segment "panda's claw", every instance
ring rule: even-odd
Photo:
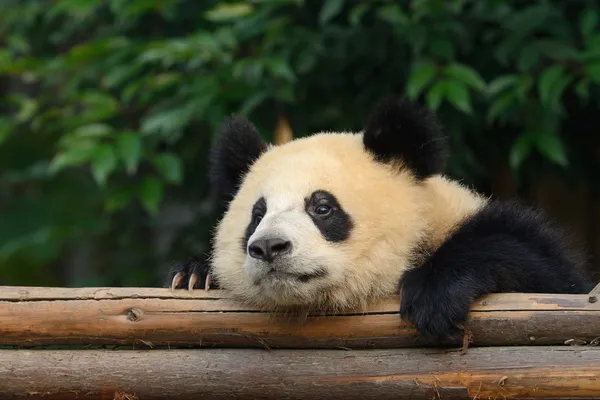
[[[210,264],[207,256],[201,257],[193,256],[184,261],[179,261],[172,264],[164,286],[170,288],[172,292],[177,289],[186,289],[190,292],[200,289],[208,290],[212,284],[212,288],[217,288],[218,286],[210,272]]]
[[[178,272],[173,278],[170,286],[170,290],[173,292],[181,282],[181,281],[183,278],[183,274],[182,272]]]
[[[198,274],[194,273],[193,272],[190,276],[190,278],[188,284],[188,291],[191,292],[194,290],[194,286],[195,286],[198,280]]]
[[[212,280],[212,273],[210,272],[208,272],[206,276],[205,285],[205,290],[207,293],[210,289],[210,285]]]

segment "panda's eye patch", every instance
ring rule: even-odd
[[[242,241],[241,245],[244,251],[246,251],[247,243],[250,237],[254,232],[266,213],[267,211],[267,206],[264,197],[262,197],[257,200],[252,209],[249,219],[250,220],[246,228],[244,237]]]
[[[256,226],[260,223],[264,216],[266,212],[266,202],[263,196],[254,204],[252,211],[252,223]]]
[[[327,241],[338,242],[346,240],[349,236],[353,226],[351,218],[342,207],[334,195],[326,190],[317,190],[305,199],[305,208],[306,212],[310,217],[323,236]]]

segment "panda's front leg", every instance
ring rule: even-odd
[[[210,269],[210,265],[207,254],[202,256],[193,256],[184,261],[177,262],[172,265],[169,272],[166,284],[171,290],[178,289],[187,289],[191,291],[195,289],[204,289],[207,291],[211,288],[218,288],[218,284],[212,279],[212,275]]]
[[[407,271],[399,281],[402,295],[400,313],[402,318],[411,322],[423,337],[437,343],[460,339],[473,302],[483,295],[496,292],[569,293],[587,293],[593,284],[585,278],[580,258],[567,249],[562,233],[548,224],[541,214],[513,203],[492,202],[466,221],[423,265]]]

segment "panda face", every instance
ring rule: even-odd
[[[228,207],[215,232],[210,260],[212,275],[223,289],[247,304],[268,310],[309,309],[319,308],[333,311],[363,308],[379,298],[398,292],[399,279],[408,267],[417,266],[427,254],[441,244],[457,223],[483,205],[485,200],[458,184],[442,177],[447,151],[447,139],[435,117],[424,108],[393,96],[379,102],[373,109],[361,133],[319,133],[272,148],[263,141],[253,124],[241,116],[225,120],[211,153],[211,181],[214,192]]]
[[[311,136],[269,149],[253,163],[217,229],[212,260],[214,275],[222,287],[248,302],[271,309],[299,306],[324,307],[355,307],[375,296],[394,291],[395,284],[409,263],[410,253],[423,233],[425,221],[419,217],[424,203],[419,200],[423,190],[410,174],[375,161],[362,145],[362,134],[328,133]]]
[[[334,243],[342,243],[350,237],[353,226],[352,219],[339,203],[333,194],[325,190],[316,190],[306,196],[269,194],[269,203],[263,196],[253,205],[250,222],[246,228],[243,246],[246,256],[244,264],[247,277],[252,284],[270,293],[288,293],[302,296],[303,292],[316,290],[326,287],[331,281],[340,280],[342,271],[327,261],[344,257]]]

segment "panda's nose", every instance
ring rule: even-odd
[[[259,259],[266,262],[273,262],[277,257],[291,252],[292,246],[291,242],[284,239],[276,238],[263,238],[254,240],[249,246],[248,251],[250,256],[256,259]]]

